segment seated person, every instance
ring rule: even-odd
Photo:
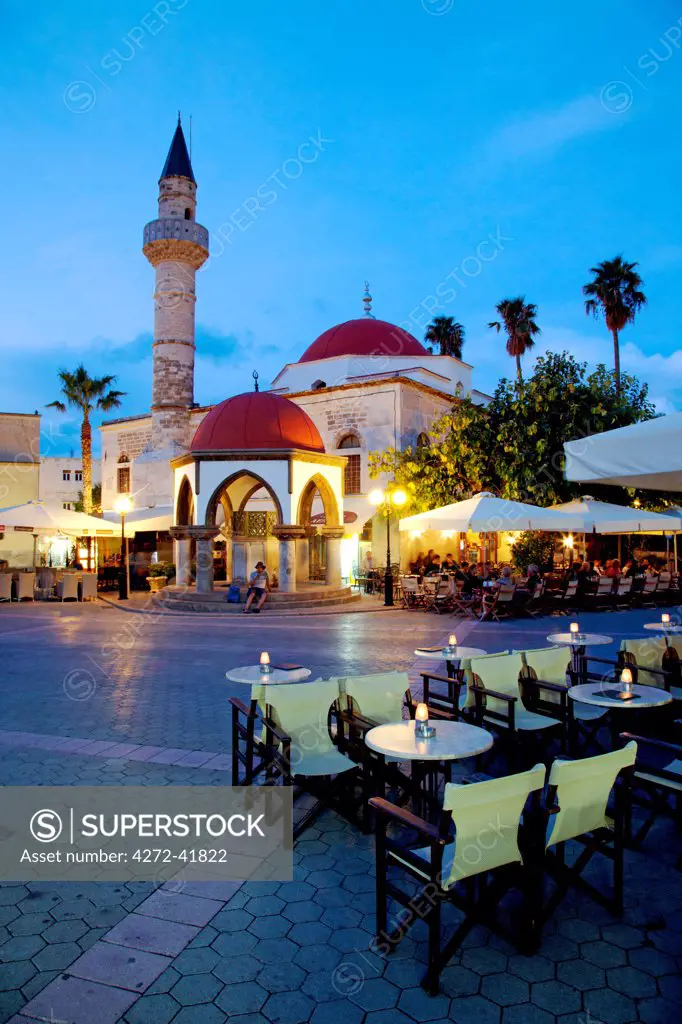
[[[532,564],[527,567],[527,578],[525,586],[531,594],[534,594],[536,588],[540,586],[543,578],[539,571],[539,566]]]
[[[255,599],[257,602],[254,612],[259,614],[265,602],[270,586],[269,575],[263,562],[259,561],[250,576],[244,613],[248,612]]]
[[[447,553],[442,563],[442,570],[453,571],[457,568],[457,564],[454,559],[451,553]]]
[[[639,568],[636,560],[632,558],[628,558],[624,566],[622,571],[622,575],[624,578],[633,577],[638,574]]]
[[[606,576],[613,578],[619,578],[621,575],[621,564],[618,559],[614,559],[607,565]]]
[[[437,554],[433,554],[431,561],[425,566],[424,575],[427,576],[439,575],[442,571],[440,561],[440,556]]]

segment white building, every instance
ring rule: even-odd
[[[73,509],[82,497],[83,481],[82,456],[75,457],[45,456],[40,458],[40,497],[44,502],[61,504],[65,509]],[[99,484],[101,479],[99,462],[93,461],[92,470],[92,486]]]
[[[332,327],[309,345],[297,362],[285,365],[272,383],[272,391],[301,407],[318,430],[327,456],[345,456],[342,553],[343,575],[362,558],[363,546],[374,546],[374,564],[381,563],[386,540],[384,521],[368,500],[368,492],[382,481],[369,481],[368,452],[424,443],[431,424],[465,396],[483,405],[489,398],[473,388],[473,366],[456,358],[431,354],[417,339],[399,327],[373,317],[371,296],[365,291],[363,316]],[[145,515],[157,522],[165,515],[168,524],[190,521],[176,515],[172,465],[193,449],[192,438],[211,408],[194,402],[195,273],[208,256],[208,231],[196,223],[196,183],[179,122],[159,183],[158,218],[145,227],[143,251],[156,270],[152,409],[143,415],[112,420],[102,424],[102,498],[104,511],[113,509],[118,494],[132,494],[142,530]],[[230,515],[247,517],[222,534],[248,536],[248,514],[272,511],[272,501],[266,490],[251,487],[246,500],[235,509],[229,501]],[[320,528],[321,543],[310,554],[313,575],[316,560],[324,569],[324,502],[316,500],[310,522]],[[228,575],[238,561],[228,552],[224,560]],[[398,553],[398,530],[394,531],[394,554]],[[253,519],[253,528],[262,529],[261,519]],[[240,447],[223,443],[221,450]]]

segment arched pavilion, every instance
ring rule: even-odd
[[[198,426],[188,453],[173,460],[174,484],[174,540],[177,584],[189,585],[192,541],[196,541],[196,592],[205,594],[213,590],[213,547],[217,538],[225,540],[227,579],[246,581],[257,560],[262,559],[271,571],[276,568],[280,593],[294,593],[298,584],[310,581],[313,539],[322,537],[325,548],[325,583],[336,588],[341,585],[341,540],[343,536],[343,483],[346,457],[327,454],[316,425],[302,408],[280,394],[256,391],[231,397],[213,408]]]

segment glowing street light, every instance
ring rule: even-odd
[[[119,600],[128,600],[128,574],[126,562],[125,525],[125,517],[132,509],[132,501],[128,495],[123,494],[118,497],[115,502],[114,507],[115,512],[121,517],[121,548],[119,578]]]
[[[401,488],[393,488],[389,486],[385,489],[376,488],[369,493],[368,497],[369,503],[378,508],[383,507],[386,520],[386,564],[384,582],[384,605],[391,608],[394,604],[393,591],[394,587],[391,566],[390,530],[392,509],[403,506],[409,500],[406,492]]]

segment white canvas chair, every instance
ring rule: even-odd
[[[97,576],[93,573],[85,573],[81,580],[81,601],[97,600]]]
[[[682,746],[661,740],[621,732],[620,739],[624,741],[636,741],[638,749],[638,759],[631,777],[630,803],[627,809],[626,844],[635,849],[641,848],[652,826],[663,816],[674,821],[679,832],[682,828]],[[633,829],[633,806],[639,807],[647,816]],[[677,862],[678,871],[682,866],[682,853]]]
[[[478,725],[495,729],[507,739],[511,767],[517,767],[521,739],[527,748],[529,739],[536,740],[554,730],[563,734],[561,713],[552,718],[548,712],[528,710],[524,704],[520,688],[520,677],[525,667],[519,652],[496,658],[471,658],[472,689],[476,703],[475,717]],[[524,684],[529,692],[540,694],[546,691],[541,682],[525,677]],[[527,757],[525,748],[521,753]]]
[[[268,764],[265,771],[267,784],[272,784],[280,778],[283,784],[297,787],[296,797],[300,791],[311,792],[317,799],[317,803],[307,809],[294,829],[294,837],[298,836],[328,805],[343,795],[342,791],[354,783],[358,770],[353,761],[337,749],[331,736],[330,725],[339,697],[339,684],[337,679],[317,680],[314,684],[285,684],[274,686],[267,693],[268,713],[264,719]],[[350,791],[345,804],[345,809],[350,810]]]
[[[577,886],[612,913],[621,915],[623,906],[623,852],[628,798],[622,786],[616,785],[619,774],[635,765],[638,744],[630,742],[621,749],[575,761],[555,760],[550,771],[548,796],[549,832],[546,842],[547,857],[545,862],[548,873],[556,883],[556,889],[538,917],[538,923],[542,924],[551,916],[572,886]],[[613,861],[613,888],[610,896],[587,882],[581,875],[596,852]],[[565,846],[568,841],[575,841],[585,848],[570,866],[566,863]],[[614,808],[609,808],[610,796],[615,791]]]
[[[615,603],[617,607],[627,607],[631,603],[633,594],[633,586],[634,580],[632,576],[621,577],[619,581],[615,596]]]
[[[0,573],[0,602],[11,601],[12,587],[12,573]]]
[[[67,573],[62,578],[57,585],[58,595],[63,603],[66,600],[78,600],[78,577],[72,573]]]
[[[535,793],[536,802],[545,782],[545,765],[537,764],[531,770],[503,778],[463,785],[446,784],[439,824],[434,825],[381,798],[373,798],[370,802],[376,816],[376,901],[377,951],[382,954],[392,952],[416,920],[424,920],[428,929],[428,967],[421,984],[433,996],[438,991],[440,974],[473,927],[482,923],[529,952],[526,940],[533,934],[527,923],[516,931],[503,927],[497,907],[508,890],[518,888],[526,894],[529,884],[523,851],[530,848],[523,814],[530,796]],[[441,948],[441,910],[443,902],[451,902],[465,914],[464,920]],[[399,870],[422,887],[416,897],[388,878],[388,870]],[[414,831],[425,845],[414,849],[414,843],[407,845],[389,835],[387,826]],[[389,930],[388,901],[393,900],[409,909],[409,914],[399,916],[395,929]]]
[[[626,639],[621,642],[621,650],[624,662],[633,669],[633,680],[643,685],[662,687],[670,692],[674,700],[682,700],[682,676],[680,664],[682,653],[682,638],[676,637],[665,638],[657,636],[644,639]]]
[[[36,576],[35,572],[19,572],[17,575],[16,587],[17,601],[28,600],[35,601],[35,584]]]
[[[423,593],[421,589],[418,577],[414,576],[404,576],[401,580],[403,602],[404,606],[413,608],[420,604],[423,604]]]
[[[576,682],[571,679],[570,656],[566,647],[554,646],[521,652],[524,665],[524,677],[529,676],[543,683],[543,689],[537,698],[542,708],[551,714],[553,710],[561,713],[564,723],[566,740],[575,747],[579,732],[583,734],[586,740],[595,740],[597,732],[607,714],[607,709],[567,699],[569,687]]]
[[[658,587],[658,577],[653,575],[646,575],[642,590],[636,596],[637,605],[640,607],[655,607],[656,603],[655,595]]]
[[[556,594],[550,595],[551,600],[550,605],[551,610],[556,610],[563,614],[568,614],[575,609],[579,599],[578,590],[578,580],[569,580],[564,590]]]

